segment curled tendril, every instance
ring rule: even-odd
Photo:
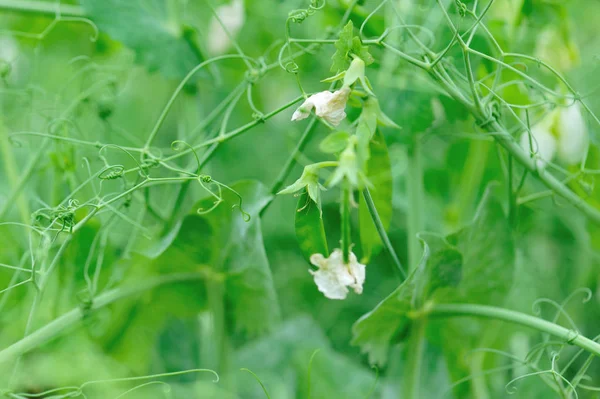
[[[114,144],[107,144],[103,146],[99,149],[99,153],[103,151],[104,149],[109,148],[114,148],[120,150],[126,154],[135,162],[139,169],[139,173],[145,178],[149,178],[149,176],[145,167],[141,165],[131,153],[125,149],[118,145]],[[105,162],[107,161],[103,158]]]
[[[114,180],[122,177],[124,174],[125,169],[123,165],[110,165],[112,166],[107,166],[98,176],[99,179],[104,180]]]
[[[457,7],[458,12],[461,17],[464,17],[466,14],[468,10],[466,4],[459,0],[455,0],[455,3]]]
[[[516,382],[523,379],[534,376],[539,376],[547,374],[551,374],[555,379],[556,383],[558,387],[562,392],[562,388],[563,389],[556,379],[557,377],[564,382],[570,387],[573,392],[576,399],[578,399],[578,395],[575,388],[570,381],[557,371],[556,370],[556,361],[559,357],[559,353],[553,353],[551,363],[551,368],[548,370],[543,370],[530,373],[519,376],[513,379],[506,384],[505,388],[508,394],[513,394],[517,392]]]
[[[211,183],[213,181],[211,176],[209,175],[201,175],[197,178],[204,183]]]
[[[230,187],[222,183],[218,182],[215,181],[216,184],[225,188],[232,192],[232,193],[238,197],[240,203],[232,205],[232,209],[239,209],[243,219],[245,222],[249,222],[251,219],[251,215],[243,210],[243,199],[242,197],[237,191]]]
[[[199,184],[212,196],[216,199],[215,200],[210,208],[206,209],[202,208],[197,208],[197,214],[202,215],[208,214],[215,209],[224,201],[222,197],[222,189],[218,184],[217,187],[218,193],[216,194],[205,185],[206,184],[213,183],[212,177],[207,175],[199,175],[198,180]]]
[[[284,66],[284,68],[288,73],[295,74],[299,72],[299,66],[296,62],[292,61],[288,61]]]
[[[557,347],[561,349],[564,347],[565,343],[564,341],[545,341],[547,342],[542,342],[535,345],[531,348],[525,357],[525,360],[528,364],[534,358],[536,354],[543,352],[546,348]]]
[[[575,323],[568,313],[564,309],[564,304],[562,305],[550,299],[546,298],[540,298],[534,302],[532,308],[533,312],[537,315],[541,315],[541,304],[545,303],[550,305],[557,310],[557,314],[555,317],[555,321],[561,314],[566,318],[573,330],[578,330]]]
[[[196,173],[200,173],[199,172],[201,168],[201,163],[198,155],[196,151],[193,146],[186,142],[181,140],[177,140],[172,142],[171,147],[173,150],[178,152],[184,150],[184,148],[187,148],[193,153],[197,163],[197,169]]]

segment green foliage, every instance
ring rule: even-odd
[[[390,347],[395,337],[404,333],[411,323],[411,312],[419,312],[434,303],[455,302],[473,302],[494,305],[503,305],[512,284],[515,257],[511,229],[498,201],[490,192],[481,205],[475,221],[468,227],[444,238],[428,235],[423,236],[424,251],[421,264],[402,285],[385,299],[371,312],[362,317],[353,328],[353,343],[369,354],[369,358],[372,363],[385,364]],[[460,344],[467,337],[459,332],[463,323],[444,322],[444,327],[432,328],[437,334],[441,334],[444,348],[459,349],[463,355],[473,347]]]
[[[392,199],[393,193],[391,163],[384,135],[378,130],[370,143],[369,150],[370,156],[367,162],[367,179],[373,186],[370,192],[384,228],[388,229],[392,219],[393,211]],[[360,238],[362,253],[362,261],[367,263],[373,255],[377,253],[381,248],[382,243],[362,194],[359,198],[359,216]]]
[[[307,260],[313,254],[321,254],[325,257],[329,257],[329,253],[321,211],[316,204],[305,192],[299,197],[295,220],[295,225],[296,237],[301,250]]]
[[[136,62],[146,67],[151,72],[158,71],[168,78],[181,78],[202,60],[199,50],[190,38],[190,31],[186,34],[183,27],[177,23],[176,16],[169,15],[168,0],[153,0],[145,2],[132,1],[126,2],[115,0],[98,1],[94,0],[83,0],[84,8],[94,22],[114,39],[123,43],[134,51],[136,55]]]
[[[585,337],[597,334],[600,231],[599,149],[600,97],[593,84],[598,74],[597,3],[588,1],[327,1],[229,0],[32,1],[4,0],[0,10],[0,397],[165,398],[266,398],[261,384],[274,399],[319,398],[407,398],[504,398],[508,391],[517,399],[595,399],[592,381],[598,380],[600,345]],[[322,261],[319,277],[352,291],[343,301],[325,298],[306,258],[341,247],[343,256],[359,255],[367,271],[363,284],[362,265]],[[573,152],[580,162],[548,157],[521,144],[531,134],[535,145]],[[314,93],[314,120],[301,122],[293,112]],[[574,111],[578,117],[553,124],[547,135],[541,134],[548,116]],[[204,61],[207,67],[179,86],[180,79]],[[216,29],[218,15],[231,34]],[[367,207],[364,187],[375,204]],[[576,351],[582,346],[596,357]]]
[[[368,46],[364,46],[360,38],[354,34],[354,26],[352,21],[349,21],[345,26],[341,32],[338,39],[335,44],[336,51],[332,57],[332,61],[331,72],[337,73],[346,69],[350,66],[351,56],[354,55],[362,59],[367,66],[371,64],[375,61],[370,53]]]

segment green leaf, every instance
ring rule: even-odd
[[[323,221],[320,210],[315,202],[304,192],[300,197],[298,201],[297,210],[295,218],[295,227],[296,235],[300,248],[306,259],[309,259],[312,254],[319,253],[326,257],[329,256],[328,248]]]
[[[350,20],[342,30],[338,39],[335,44],[336,51],[332,57],[332,64],[331,71],[337,74],[341,71],[347,69],[350,64],[351,58],[351,53],[359,57],[368,65],[374,62],[372,55],[368,52],[368,46],[363,46],[359,37],[354,35],[354,29],[353,22]]]
[[[370,157],[367,163],[367,177],[373,186],[370,193],[380,218],[385,229],[389,228],[393,212],[392,205],[393,188],[392,181],[392,174],[390,158],[383,134],[378,130],[375,135],[369,146]],[[367,263],[371,257],[377,253],[381,248],[382,243],[364,198],[361,194],[359,201],[359,216],[360,236],[362,252],[362,262]]]
[[[457,294],[461,301],[489,305],[502,305],[512,285],[515,260],[515,251],[513,238],[509,222],[503,211],[500,200],[488,189],[487,193],[479,208],[475,221],[472,225],[454,234],[447,237],[448,241],[456,247],[463,255],[464,261],[462,271],[462,277],[457,288]]]
[[[463,302],[497,306],[503,306],[512,286],[515,258],[514,242],[508,219],[504,213],[499,198],[501,194],[494,195],[493,190],[488,188],[473,223],[459,232],[447,237],[447,242],[462,253],[462,266],[460,272],[450,270],[452,264],[447,265],[446,272],[435,272],[455,276],[450,278],[454,287],[436,291],[434,295],[435,302]],[[432,320],[428,329],[428,337],[441,345],[445,354],[452,379],[457,380],[473,372],[473,368],[482,368],[482,356],[473,356],[473,349],[495,345],[501,345],[501,341],[506,340],[507,334],[498,335],[498,323],[472,319],[462,320]],[[456,396],[463,397],[469,389],[468,384],[460,384]],[[485,367],[495,367],[494,363]],[[454,261],[458,269],[457,260]]]
[[[416,276],[413,272],[399,287],[380,303],[370,312],[360,318],[353,326],[352,330],[353,334],[352,345],[360,346],[362,352],[368,353],[369,363],[383,365],[387,362],[388,352],[394,338],[395,337],[405,332],[411,322],[407,314],[412,308],[412,300],[414,296],[416,287]]]
[[[338,131],[330,134],[324,139],[320,142],[319,148],[322,152],[327,153],[338,153],[344,150],[348,144],[348,140],[350,136],[349,133],[342,131]]]
[[[185,33],[183,28],[174,24],[167,19],[168,12],[165,0],[134,1],[110,0],[81,0],[86,13],[101,30],[133,50],[136,55],[136,62],[144,66],[151,72],[158,71],[167,78],[180,78],[184,76],[195,66],[201,62],[201,55],[196,47]]]
[[[214,197],[210,196],[198,202],[184,220],[177,236],[170,248],[158,259],[164,271],[192,271],[205,270],[208,278],[225,281],[225,292],[226,310],[233,328],[255,334],[270,328],[279,319],[279,310],[271,273],[262,238],[259,213],[271,197],[268,190],[259,182],[243,181],[230,186],[243,198],[243,211],[250,215],[250,221],[246,222],[238,207],[239,197],[229,190],[223,190],[223,203],[209,213],[201,215],[197,214],[197,209],[208,209],[213,205]]]

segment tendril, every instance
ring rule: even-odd
[[[201,168],[201,163],[198,155],[196,151],[193,146],[192,146],[188,143],[182,140],[177,140],[172,142],[171,147],[173,150],[178,152],[183,150],[185,146],[186,147],[192,152],[196,160],[197,164],[196,174],[197,172],[198,174]]]

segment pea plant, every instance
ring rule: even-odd
[[[84,0],[78,1],[0,0],[0,396],[8,398],[301,398],[595,398],[600,390],[599,296],[600,194],[594,181],[600,170],[598,142],[600,99],[597,92],[597,4],[583,0],[335,0]]]

